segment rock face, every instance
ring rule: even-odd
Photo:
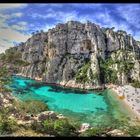
[[[127,61],[134,63],[134,68],[130,69],[127,73],[119,71],[120,67],[119,63],[113,64],[111,69],[117,71],[118,82],[122,84],[129,82],[129,79],[138,80],[140,81],[140,43],[134,39],[124,31],[119,31],[115,32],[113,29],[105,28],[101,28],[97,25],[93,23],[89,22],[85,24],[75,21],[70,21],[65,24],[59,24],[54,28],[49,30],[45,34],[44,32],[38,33],[34,35],[21,45],[13,49],[22,52],[22,59],[27,61],[31,64],[22,68],[19,72],[21,75],[35,79],[40,79],[49,83],[55,83],[59,84],[63,83],[63,85],[67,84],[71,80],[76,81],[76,74],[79,72],[79,76],[82,76],[82,75],[79,71],[85,65],[88,63],[90,64],[85,73],[83,69],[83,74],[84,75],[79,83],[83,85],[88,84],[92,86],[99,86],[103,83],[101,73],[100,74],[101,68],[99,63],[99,59],[105,60],[110,57],[112,60],[116,61],[118,60],[122,62]],[[125,49],[128,53],[124,52]],[[137,71],[137,73],[134,72]],[[85,77],[86,81],[84,79]]]

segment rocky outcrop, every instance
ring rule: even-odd
[[[52,111],[46,111],[41,113],[37,116],[37,117],[39,121],[43,121],[47,119],[52,119],[53,120],[57,119],[57,115]]]
[[[121,136],[119,137],[123,136],[126,136],[124,132],[120,130],[116,129],[113,130],[108,132],[107,134],[113,137],[114,136],[119,136],[117,137]]]
[[[22,67],[19,72],[21,75],[35,79],[39,79],[48,83],[53,83],[67,85],[70,81],[74,81],[76,87],[79,83],[82,88],[85,84],[93,86],[100,86],[104,81],[100,71],[102,71],[99,63],[99,59],[106,60],[110,58],[116,61],[122,62],[127,61],[134,63],[134,68],[132,68],[126,72],[119,69],[124,66],[119,64],[121,63],[116,62],[110,66],[112,70],[116,70],[117,75],[118,79],[116,79],[119,83],[124,84],[129,82],[129,79],[140,80],[139,59],[140,61],[140,43],[134,39],[131,35],[129,35],[124,31],[119,31],[115,32],[113,29],[105,28],[101,28],[97,25],[93,23],[89,22],[85,24],[75,21],[70,21],[64,24],[59,24],[54,28],[49,30],[45,33],[43,32],[35,34],[24,43],[23,43],[14,50],[22,52],[22,59],[27,61],[30,65]],[[79,71],[86,63],[90,64],[85,73],[83,67],[83,73],[80,73]],[[76,80],[76,75],[79,72],[80,79],[78,84]],[[121,50],[128,50],[126,52]],[[139,71],[136,74],[135,71]],[[80,76],[83,74],[84,76]]]
[[[15,97],[13,97],[11,93],[7,92],[6,94],[4,93],[0,93],[0,109],[4,107],[8,107],[12,106],[13,101],[16,100]]]
[[[91,125],[87,123],[83,123],[82,122],[81,127],[79,131],[80,133],[85,131],[93,127],[89,126]]]

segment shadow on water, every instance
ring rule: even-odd
[[[52,92],[63,93],[61,92],[65,93],[69,93],[82,94],[87,94],[88,92],[87,91],[75,90],[69,89],[65,89],[61,87],[56,86],[52,86],[50,87],[52,88],[47,91]]]
[[[42,87],[48,86],[49,87],[48,91],[50,92],[63,93],[68,93],[83,94],[88,94],[90,93],[86,90],[74,89],[68,88],[64,88],[58,85],[51,84],[41,83],[31,83],[29,84],[28,82],[28,86],[31,87],[35,88],[33,89],[38,89]]]
[[[22,80],[24,80],[24,82],[27,87],[28,88],[32,87],[36,89],[40,89],[39,88],[47,86],[51,88],[47,91],[51,92],[55,92],[59,93],[59,92],[63,93],[61,92],[65,93],[69,93],[82,94],[86,94],[95,93],[99,95],[102,95],[103,92],[102,91],[98,91],[98,93],[96,90],[92,90],[76,89],[75,87],[75,89],[67,87],[63,87],[60,85],[53,84],[49,84],[44,82],[36,81],[32,79],[27,78],[20,76],[18,76],[14,75],[13,77],[13,81],[16,82],[15,79]]]

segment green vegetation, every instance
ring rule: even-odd
[[[14,106],[18,108],[16,109],[20,112],[22,113],[20,114],[27,114],[25,113],[32,114],[37,114],[42,112],[48,110],[48,108],[46,104],[42,102],[37,100],[32,101],[28,100],[30,101],[18,102],[15,101],[14,103]]]
[[[76,82],[80,83],[84,83],[89,81],[89,79],[87,75],[87,72],[90,67],[91,63],[89,62],[85,64],[84,64],[78,72],[75,77],[76,78]]]
[[[131,85],[136,88],[140,88],[140,82],[136,80],[133,80],[133,83]]]
[[[18,128],[18,126],[16,122],[13,118],[9,118],[10,114],[9,110],[5,108],[3,109],[1,109],[0,112],[0,134],[9,134],[17,130]]]
[[[118,79],[117,76],[117,71],[111,68],[111,67],[114,63],[114,61],[110,58],[106,59],[108,60],[104,60],[101,58],[99,58],[100,71],[100,75],[102,83],[112,83],[117,84],[118,81],[116,80]]]
[[[131,136],[136,136],[140,135],[140,126],[129,126],[127,130],[126,129],[126,133],[130,135]]]
[[[28,66],[30,63],[26,61],[22,60],[22,56],[21,52],[15,51],[8,51],[4,54],[5,53],[0,54],[0,61],[4,64],[14,64],[14,66]]]
[[[43,129],[42,125],[41,124],[42,122],[37,123],[38,124],[37,126],[35,122],[32,124],[31,122],[31,126],[27,126],[23,124],[22,125],[18,124],[17,123],[18,120],[14,117],[11,117],[12,114],[16,114],[17,117],[21,119],[28,114],[36,114],[41,113],[41,112],[46,110],[46,103],[45,106],[42,102],[36,101],[27,101],[26,103],[24,102],[18,101],[14,101],[12,102],[13,106],[8,107],[0,108],[0,135],[12,134],[21,133],[20,135],[29,131],[30,133],[31,134],[27,136],[35,135],[34,134],[36,135],[39,134],[41,129]],[[34,127],[35,125],[36,125],[36,127]],[[35,133],[36,130],[36,134]],[[21,131],[23,132],[20,132]]]
[[[44,121],[43,125],[44,127],[44,131],[49,134],[56,136],[76,136],[76,129],[72,124],[71,125],[67,119],[55,120],[55,121],[50,119],[45,121]]]
[[[9,70],[5,68],[7,67],[0,67],[0,92],[2,93],[10,91],[7,87],[8,84],[10,83],[11,79],[10,75],[8,71]]]
[[[87,137],[100,136],[103,134],[105,134],[106,130],[107,129],[101,128],[93,128],[89,129],[79,135],[82,137]]]
[[[132,58],[128,60],[127,58],[129,54],[129,51],[125,49],[122,49],[124,48],[118,50],[114,53],[114,57],[113,59],[110,57],[105,60],[104,60],[101,58],[99,58],[100,72],[101,74],[100,75],[102,83],[109,83],[118,84],[118,80],[117,73],[121,74],[124,73],[126,75],[128,75],[133,68],[134,67],[134,63],[132,62]],[[123,55],[123,60],[119,60],[118,58],[122,53]],[[113,68],[116,64],[118,70],[116,70]]]
[[[131,62],[127,60],[118,62],[119,63],[118,67],[119,65],[119,72],[125,72],[123,73],[128,74],[133,67],[134,67],[134,63]]]
[[[128,46],[129,51],[130,50],[133,50],[133,46]]]

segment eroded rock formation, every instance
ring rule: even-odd
[[[21,75],[35,79],[40,79],[49,83],[55,83],[65,85],[71,81],[74,83],[73,87],[80,83],[83,87],[87,85],[98,86],[102,84],[107,82],[101,73],[102,73],[101,65],[99,59],[106,60],[110,59],[114,63],[110,63],[110,68],[116,71],[117,80],[120,84],[124,84],[132,80],[136,80],[140,81],[140,43],[134,39],[131,35],[129,35],[124,31],[120,31],[120,30],[116,32],[112,29],[106,28],[101,28],[97,25],[93,23],[89,22],[85,24],[75,21],[70,21],[65,24],[58,24],[55,28],[51,29],[44,33],[45,32],[38,33],[34,35],[21,45],[13,49],[16,51],[22,52],[22,59],[30,63],[28,66],[22,67],[20,71]],[[128,68],[130,64],[129,63],[132,63],[132,67]],[[123,62],[129,62],[125,65]],[[88,62],[89,66],[85,66]],[[78,83],[76,78],[79,78]],[[125,66],[127,70],[126,72]]]

